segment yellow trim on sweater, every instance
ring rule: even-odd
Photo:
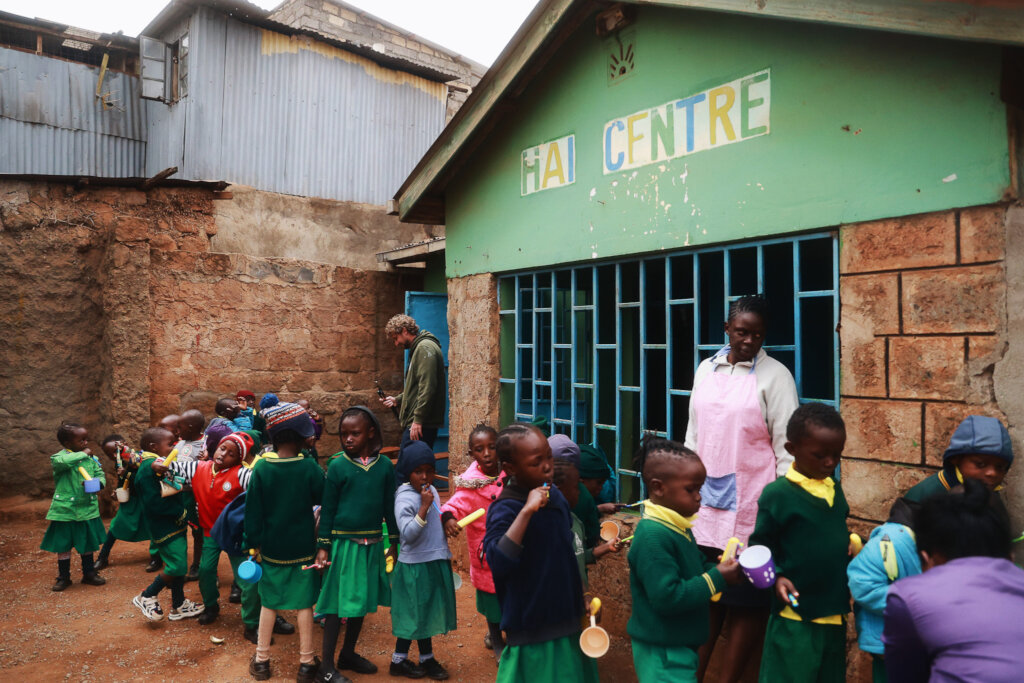
[[[834,482],[831,478],[819,479],[812,479],[798,472],[793,464],[791,464],[785,475],[786,479],[796,484],[813,496],[826,501],[831,508],[833,506],[835,494],[835,486]]]
[[[650,499],[643,501],[643,517],[656,520],[661,522],[674,531],[689,538],[687,532],[695,523],[697,517],[696,513],[688,518],[671,509],[654,503]]]
[[[843,625],[843,615],[836,614],[817,618],[812,620],[812,623],[830,625]],[[796,621],[803,621],[799,614],[794,611],[791,606],[787,605],[779,614],[781,617]]]

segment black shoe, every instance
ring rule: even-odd
[[[337,666],[337,670],[351,670],[361,674],[374,674],[378,672],[378,667],[368,660],[355,653],[346,653],[343,651],[338,655]]]
[[[199,577],[199,569],[198,565],[189,568],[187,573],[184,578],[185,582],[197,581]]]
[[[254,645],[258,644],[258,629],[245,627],[243,633],[243,637]],[[275,642],[273,638],[271,640],[271,646]]]
[[[104,569],[109,566],[108,558],[104,556],[100,556],[94,563],[94,571],[99,571]]]
[[[206,604],[203,612],[199,616],[197,620],[200,625],[207,625],[214,622],[218,618],[220,610],[219,605],[220,604],[215,603],[211,604]]]
[[[231,589],[229,597],[229,603],[237,604],[241,604],[241,596],[242,592],[240,587],[233,583]]]
[[[412,662],[410,659],[407,658],[398,663],[392,662],[389,668],[389,674],[392,676],[402,676],[413,679],[418,679],[423,678],[426,674],[423,668]]]
[[[163,563],[161,559],[157,556],[151,556],[150,561],[145,568],[146,573],[151,573],[159,571],[163,568]]]
[[[269,680],[271,677],[271,670],[269,660],[261,662],[258,662],[254,654],[250,661],[249,668],[249,672],[255,680]]]
[[[425,660],[421,660],[418,667],[430,678],[436,680],[445,680],[449,678],[449,674],[445,668],[439,663],[435,657],[431,657]]]
[[[319,670],[321,662],[320,657],[314,657],[313,662],[306,664],[300,663],[296,678],[297,683],[312,683]]]
[[[71,579],[67,577],[58,577],[55,583],[52,588],[52,591],[59,592],[64,590],[72,585],[73,583]]]
[[[94,572],[84,575],[80,583],[89,585],[98,586],[104,585],[106,582],[99,574],[94,571]]]
[[[275,625],[274,623],[273,633],[285,635],[290,635],[295,633],[295,626],[286,621],[282,616],[278,615],[275,619]]]
[[[329,662],[321,665],[321,667],[314,680],[319,683],[353,683],[350,679],[346,677],[331,666]]]

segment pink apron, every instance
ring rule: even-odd
[[[712,372],[695,388],[691,397],[697,422],[697,451],[707,470],[707,479],[701,490],[702,504],[693,531],[698,544],[723,549],[731,536],[735,536],[745,544],[754,528],[758,508],[757,501],[763,488],[776,479],[776,459],[770,435],[758,401],[755,363],[748,374],[740,375]],[[729,352],[727,347],[716,354],[716,358]]]

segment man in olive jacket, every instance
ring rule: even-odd
[[[443,355],[438,339],[428,331],[421,331],[413,318],[402,314],[391,317],[384,331],[397,347],[410,350],[409,364],[402,393],[396,396],[386,396],[380,400],[386,406],[399,408],[399,421],[403,430],[401,444],[418,439],[432,447],[440,427],[443,423],[445,407],[445,380]]]

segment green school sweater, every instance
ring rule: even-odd
[[[764,487],[758,502],[758,512],[754,531],[747,546],[766,545],[772,552],[777,574],[790,579],[799,593],[799,606],[794,609],[805,621],[838,614],[845,615],[850,610],[847,577],[849,534],[846,523],[849,508],[840,485],[836,481],[834,502],[831,508],[825,500],[815,497],[790,480],[781,478]],[[776,600],[775,610],[780,611],[785,606]]]
[[[683,535],[657,520],[643,518],[635,528],[633,542],[628,554],[632,603],[632,613],[627,625],[627,632],[633,638],[655,645],[696,649],[709,638],[709,615],[710,597],[725,588],[725,581],[712,562],[707,562],[690,531]]]
[[[956,479],[949,483],[945,471],[940,471],[931,475],[917,484],[907,491],[903,497],[910,502],[920,504],[932,497],[948,492],[952,487],[960,484]]]
[[[592,548],[601,542],[600,533],[600,516],[596,502],[587,488],[582,482],[578,483],[579,497],[577,504],[571,511],[580,519],[584,529],[584,540],[587,548]]]
[[[398,543],[398,527],[395,521],[394,506],[396,483],[393,465],[387,457],[378,456],[368,466],[351,459],[346,453],[342,452],[332,456],[328,469],[317,542],[319,547],[330,550],[333,540],[341,538],[364,539],[376,539],[382,536],[382,522],[386,522],[391,543]]]
[[[313,459],[300,457],[287,458],[263,458],[258,467],[253,468],[246,495],[245,528],[244,539],[245,547],[259,549],[263,562],[281,565],[309,564],[314,559],[316,544],[314,506],[320,504],[324,489],[323,471]]]
[[[161,545],[186,532],[186,514],[184,497],[181,493],[165,497],[161,495],[161,480],[152,469],[152,464],[156,461],[156,457],[144,456],[134,477],[136,491],[142,503],[144,516],[153,542]]]

